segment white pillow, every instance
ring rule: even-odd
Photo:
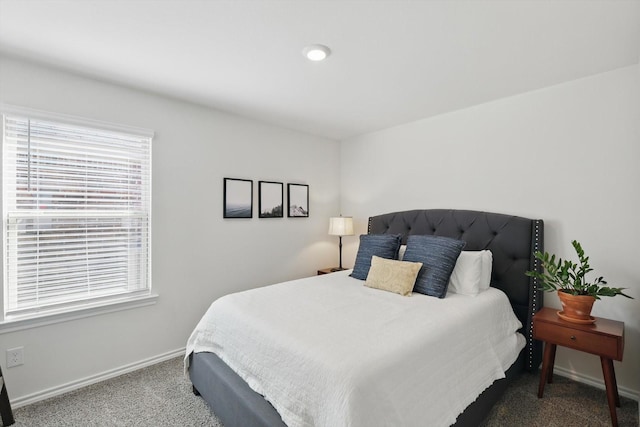
[[[405,253],[406,251],[407,245],[405,244],[406,245],[402,245],[399,247],[398,258],[399,261],[402,261]]]
[[[461,294],[474,296],[489,288],[491,275],[492,261],[492,256],[491,252],[487,250],[481,251],[462,251],[456,262],[456,264],[449,280],[448,291]]]
[[[483,291],[489,289],[491,282],[492,269],[492,265],[493,259],[491,250],[484,250],[479,252],[483,253],[482,254],[483,265],[482,268],[482,275],[480,283],[480,290]]]

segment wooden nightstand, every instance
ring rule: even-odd
[[[0,370],[0,420],[3,426],[8,426],[14,424],[14,419],[8,395],[2,374],[1,367]]]
[[[600,356],[601,362],[612,423],[614,427],[618,426],[616,409],[620,404],[614,368],[613,360],[622,361],[624,346],[624,323],[603,318],[597,318],[594,324],[578,324],[565,321],[557,317],[557,310],[546,307],[540,310],[533,318],[534,338],[545,342],[543,361],[538,393],[538,397],[542,399],[545,382],[552,383],[553,371],[557,344],[563,346]]]
[[[342,268],[344,269],[340,269],[336,267],[337,268],[326,268],[318,270],[317,271],[317,275],[322,275],[332,273],[338,271],[343,271],[348,269]]]

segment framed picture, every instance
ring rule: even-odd
[[[223,218],[252,218],[253,206],[253,181],[242,179],[224,178],[224,207]]]
[[[283,218],[283,183],[279,182],[259,181],[259,218]]]
[[[287,184],[288,202],[288,217],[309,217],[309,186],[302,184]]]

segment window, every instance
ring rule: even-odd
[[[70,119],[65,122],[58,117],[10,113],[3,115],[3,262],[4,284],[3,295],[5,319],[38,316],[44,313],[66,311],[149,295],[151,290],[150,267],[151,132],[126,132],[114,127]]]

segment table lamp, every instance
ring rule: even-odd
[[[342,266],[342,236],[354,235],[353,226],[353,221],[352,217],[345,217],[341,216],[339,217],[331,217],[329,227],[329,235],[339,236],[339,254],[340,252],[339,267],[336,269],[332,269],[332,271],[340,271],[345,269]]]

